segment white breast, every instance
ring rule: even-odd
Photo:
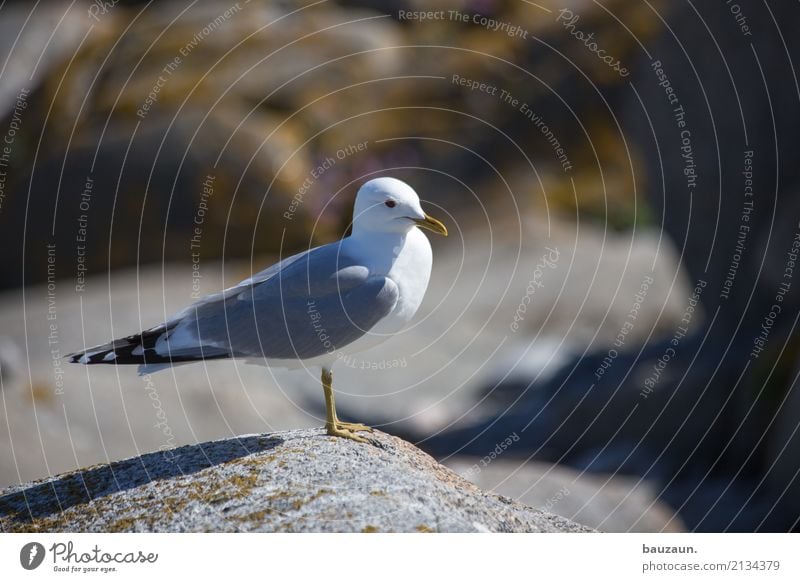
[[[428,286],[432,265],[432,252],[429,240],[418,228],[412,228],[404,238],[394,238],[394,244],[381,244],[375,239],[372,246],[360,248],[369,248],[369,253],[363,259],[365,265],[369,268],[372,275],[384,275],[393,280],[398,287],[399,293],[398,301],[393,310],[366,334],[354,342],[340,349],[345,353],[357,353],[378,345],[403,328],[413,317],[421,304]]]
[[[391,314],[386,319],[392,319],[401,326],[411,320],[422,302],[428,286],[432,267],[432,251],[428,238],[417,228],[413,228],[406,237],[405,243],[402,247],[387,275],[391,279],[399,286],[399,298],[397,304]]]

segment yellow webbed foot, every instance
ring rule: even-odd
[[[366,443],[370,442],[366,439],[356,434],[355,431],[335,425],[326,425],[327,435],[345,438],[359,442]],[[347,423],[338,423],[341,424],[349,424]]]
[[[340,421],[337,418],[336,424],[337,428],[344,430],[348,430],[354,432],[364,431],[367,432],[371,432],[374,430],[372,427],[359,423],[352,423]]]

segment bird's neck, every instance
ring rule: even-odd
[[[353,249],[356,249],[373,263],[380,263],[382,268],[387,272],[406,246],[408,242],[410,231],[379,231],[355,230],[349,238]]]
[[[351,236],[354,240],[358,240],[360,244],[371,246],[378,246],[385,249],[396,246],[402,247],[407,240],[410,230],[394,231],[383,231],[360,229],[354,228]]]

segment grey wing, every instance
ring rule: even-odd
[[[336,244],[318,248],[297,258],[262,281],[228,290],[213,300],[197,304],[185,313],[170,342],[170,353],[178,354],[190,352],[197,353],[198,349],[227,351],[232,357],[265,357],[271,359],[308,359],[338,350],[366,334],[376,324],[390,313],[396,304],[399,292],[395,282],[383,276],[370,276],[367,268],[358,264]]]
[[[309,249],[309,250],[290,256],[244,280],[231,289],[240,289],[259,284],[271,278],[285,269],[295,262],[304,258],[318,249]]]
[[[345,289],[315,295],[302,294],[294,296],[266,294],[254,294],[253,299],[238,303],[233,313],[229,313],[230,330],[229,334],[231,351],[236,354],[254,354],[274,359],[306,359],[337,351],[361,337],[391,312],[397,301],[398,289],[394,282],[382,276],[366,278],[362,281]]]
[[[286,258],[255,274],[249,278],[240,282],[236,285],[219,292],[206,296],[173,316],[163,326],[169,327],[191,315],[198,310],[202,310],[206,305],[215,306],[230,297],[235,296],[247,291],[279,274],[295,262],[308,257],[308,255],[324,247],[318,249],[311,249]]]

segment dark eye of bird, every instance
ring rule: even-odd
[[[390,208],[394,208],[396,206],[396,202],[393,200],[387,200],[386,202],[385,200],[385,205]]]

